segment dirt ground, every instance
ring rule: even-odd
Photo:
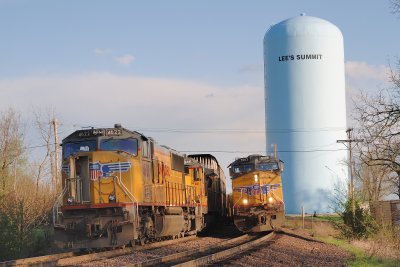
[[[293,231],[287,230],[287,234],[280,233],[272,240],[266,244],[256,249],[251,250],[241,255],[218,264],[213,264],[213,266],[345,266],[346,260],[350,259],[351,255],[336,246],[331,245],[315,240],[310,237],[309,233],[303,230]]]
[[[307,229],[302,229],[302,220],[290,220],[282,230],[286,233],[281,233],[273,240],[262,246],[244,253],[235,257],[219,263],[211,264],[213,266],[345,266],[346,262],[353,257],[350,253],[334,245],[323,243],[316,238],[337,238],[340,232],[333,226],[331,222],[318,220],[310,220],[306,221],[304,227]],[[380,238],[375,237],[375,240],[353,241],[353,245],[365,251],[367,256],[376,256],[384,258],[400,258],[399,250],[388,245],[394,242],[388,242],[387,235]]]

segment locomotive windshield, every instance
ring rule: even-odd
[[[64,153],[64,158],[66,158],[73,154],[77,153],[78,152],[85,152],[92,151],[96,150],[96,140],[84,140],[86,141],[78,142],[72,142],[66,143],[63,145]]]
[[[256,169],[258,170],[265,171],[274,171],[279,170],[279,166],[277,162],[271,162],[267,163],[261,163],[256,165]]]
[[[239,158],[229,165],[229,169],[232,179],[242,176],[242,175],[256,171],[279,172],[283,171],[283,165],[281,164],[279,159],[273,158],[269,156],[253,155],[243,158]]]
[[[239,165],[233,166],[233,172],[236,173],[245,173],[253,171],[253,166],[249,164],[245,164],[247,165]]]
[[[110,151],[124,151],[135,156],[137,156],[138,148],[138,144],[137,139],[102,139],[100,143],[100,148],[101,150]]]

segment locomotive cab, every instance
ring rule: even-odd
[[[138,227],[138,201],[135,190],[138,186],[138,179],[130,179],[135,176],[137,172],[134,167],[143,157],[138,151],[144,151],[145,144],[150,144],[148,139],[139,133],[125,130],[117,124],[114,128],[82,130],[74,132],[63,140],[62,167],[62,182],[63,190],[53,209],[53,216],[56,244],[62,247],[87,248],[94,248],[123,246],[138,238],[139,234]]]

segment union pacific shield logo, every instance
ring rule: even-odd
[[[91,180],[96,180],[102,177],[109,177],[115,174],[117,175],[118,173],[123,172],[127,172],[131,167],[131,162],[106,163],[103,164],[99,162],[91,162],[90,164],[89,162],[89,167]]]
[[[233,190],[235,192],[240,192],[244,193],[248,195],[256,195],[260,194],[260,186],[258,185],[251,185],[247,186],[242,186],[234,187]],[[273,191],[277,189],[282,185],[278,184],[263,184],[265,185],[261,185],[262,194],[266,194],[271,191]]]

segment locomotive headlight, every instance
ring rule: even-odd
[[[247,199],[243,199],[243,204],[246,205],[248,204],[248,200]]]
[[[256,173],[254,176],[254,181],[257,182],[258,182],[258,175]]]
[[[271,203],[275,200],[274,199],[272,196],[268,198],[269,203]]]
[[[73,203],[73,198],[72,197],[68,197],[67,199],[67,203],[68,205],[72,205]]]
[[[115,203],[116,199],[116,198],[114,194],[110,194],[108,197],[109,201],[109,203]]]

